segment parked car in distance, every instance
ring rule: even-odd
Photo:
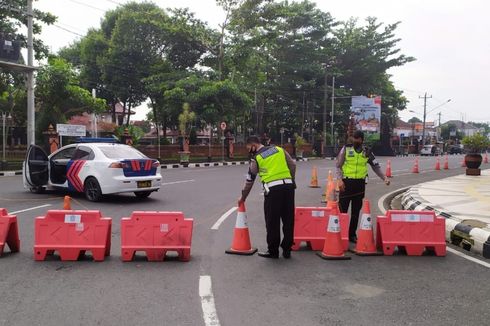
[[[441,153],[441,151],[439,147],[435,145],[424,145],[420,152],[420,155],[423,156],[433,156],[440,155]]]
[[[32,145],[28,150],[26,158],[23,164],[23,186],[33,192],[42,192],[46,189],[59,189],[84,193],[86,198],[91,201],[99,201],[106,194],[111,194],[133,192],[138,198],[147,198],[152,192],[160,190],[162,180],[160,163],[156,160],[149,158],[131,146],[117,143],[103,142],[97,142],[97,139],[88,139],[77,143],[64,146],[48,156],[39,146]]]
[[[447,150],[448,154],[462,154],[464,153],[464,149],[462,145],[450,145]]]

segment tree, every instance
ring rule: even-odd
[[[422,123],[422,119],[421,121],[420,119],[416,117],[413,117],[409,119],[408,122],[409,123]]]
[[[73,70],[70,64],[59,58],[50,58],[47,65],[42,67],[39,71],[37,76],[36,99],[36,106],[38,109],[36,120],[37,126],[37,138],[41,137],[43,131],[47,130],[49,124],[56,125],[56,123],[64,122],[71,117],[86,112],[90,113],[92,112],[103,113],[106,109],[106,102],[102,99],[94,99],[89,91],[84,89],[78,85],[78,76]]]
[[[25,0],[8,0],[8,2],[2,1],[0,4],[0,30],[2,34],[12,36],[14,40],[21,42],[23,48],[27,48],[27,36],[24,31],[27,27],[27,6]],[[33,30],[34,37],[33,42],[35,57],[38,60],[47,57],[49,53],[48,49],[41,40],[35,37],[35,36],[40,34],[42,30],[42,24],[50,25],[56,22],[56,17],[49,13],[34,9]]]

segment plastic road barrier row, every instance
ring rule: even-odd
[[[121,223],[121,255],[123,261],[132,261],[137,251],[145,251],[148,261],[163,261],[167,251],[174,251],[178,253],[180,261],[189,261],[191,254],[191,245],[193,225],[193,219],[185,218],[183,212],[134,211],[130,218],[122,218]]]
[[[415,211],[389,210],[385,216],[378,216],[377,221],[377,245],[383,249],[384,255],[393,255],[395,248],[404,248],[407,254],[411,256],[418,256],[422,255],[425,249],[434,251],[437,256],[446,256],[445,227],[445,218],[436,216],[433,211]]]
[[[5,208],[0,208],[0,256],[3,255],[4,248],[6,243],[9,247],[11,252],[18,252],[20,249],[20,243],[18,231],[17,218],[13,215],[9,215]]]
[[[36,217],[35,222],[35,230],[34,257],[36,261],[40,261],[45,260],[46,256],[58,252],[62,261],[72,261],[76,260],[87,251],[91,251],[94,261],[103,261],[105,256],[109,256],[111,244],[111,229],[112,219],[108,217],[102,217],[100,211],[92,210],[49,210],[45,216]]]

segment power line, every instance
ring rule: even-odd
[[[70,30],[66,28],[56,24],[52,24],[53,26],[65,31],[81,37],[84,37],[84,35],[78,33]]]
[[[104,12],[108,11],[103,9],[84,3],[76,0],[68,0],[70,1],[77,4],[96,10],[103,12]]]

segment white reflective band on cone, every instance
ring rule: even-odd
[[[372,230],[372,222],[370,214],[363,213],[361,219],[361,229],[364,230]]]
[[[327,231],[329,232],[336,233],[340,232],[339,217],[340,216],[332,215],[331,215],[329,219]]]
[[[247,217],[245,212],[238,212],[237,215],[236,223],[235,228],[248,228]]]

